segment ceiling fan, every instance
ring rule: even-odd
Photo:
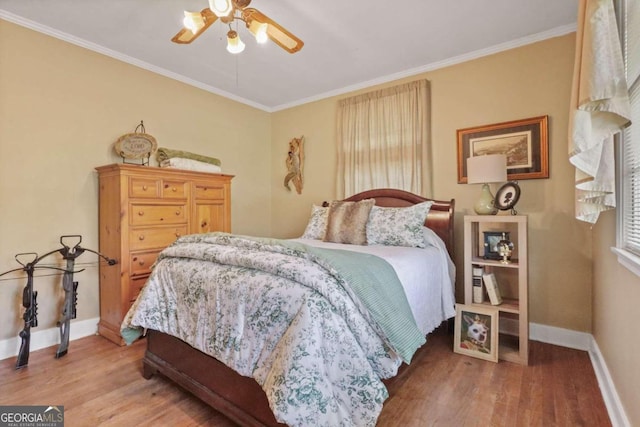
[[[229,30],[227,34],[227,50],[232,53],[241,53],[244,49],[244,45],[236,31],[231,28],[231,23],[235,20],[243,21],[248,29],[256,38],[259,43],[265,43],[270,39],[278,45],[290,53],[294,53],[300,50],[304,44],[300,39],[262,13],[256,9],[247,7],[252,0],[209,0],[209,7],[199,12],[185,12],[184,22],[185,28],[181,29],[171,40],[179,44],[189,44],[197,38],[218,19],[229,26]]]

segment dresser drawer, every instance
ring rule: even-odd
[[[179,237],[187,234],[187,226],[186,224],[182,226],[172,227],[148,227],[131,229],[129,233],[129,245],[131,251],[158,248],[164,248],[175,241]]]
[[[184,204],[166,205],[132,203],[130,206],[130,225],[137,225],[170,224],[183,223],[187,221],[187,209]]]
[[[214,200],[224,199],[224,187],[220,186],[215,186],[203,184],[195,183],[195,199]]]
[[[187,196],[188,187],[186,182],[177,180],[173,181],[169,180],[163,180],[162,187],[162,197],[166,199],[185,199]]]
[[[129,177],[129,196],[132,198],[156,198],[160,197],[160,186],[162,180],[158,179],[135,177]]]
[[[147,276],[132,277],[129,282],[129,302],[133,303],[146,283],[148,278],[148,274]]]
[[[129,270],[131,276],[136,276],[149,275],[151,271],[151,267],[157,258],[160,251],[158,250],[151,251],[130,253],[130,266]]]

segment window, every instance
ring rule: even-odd
[[[427,156],[430,152],[429,137],[429,81],[420,80],[344,99],[339,101],[337,119],[338,160],[337,175],[337,197],[342,198],[373,188],[395,188],[426,196],[431,196],[431,174]]]
[[[626,75],[631,106],[631,116],[632,124],[623,131],[618,152],[619,163],[619,183],[618,240],[616,251],[620,262],[640,276],[640,2],[636,0],[617,0],[618,18],[622,35],[622,44]]]

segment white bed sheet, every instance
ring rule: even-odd
[[[439,239],[435,246],[428,246],[424,249],[420,248],[376,245],[365,246],[333,243],[310,239],[291,239],[301,243],[316,247],[347,250],[375,255],[384,259],[393,267],[404,289],[417,325],[421,332],[426,335],[435,329],[445,320],[455,316],[455,298],[454,294],[455,280],[455,266],[451,260],[443,241]]]

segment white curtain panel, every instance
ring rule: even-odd
[[[630,106],[613,0],[580,0],[578,14],[578,26],[576,38],[576,50],[570,113],[569,136],[569,160],[576,167],[575,176],[575,215],[577,219],[594,224],[602,211],[615,208],[615,170],[613,136],[623,128],[630,120]]]
[[[430,89],[428,80],[420,80],[352,97],[339,101],[337,123],[338,154],[337,181],[337,197],[342,198],[373,188],[397,188],[427,197],[432,196],[431,162],[429,157],[431,152],[430,135]]]

